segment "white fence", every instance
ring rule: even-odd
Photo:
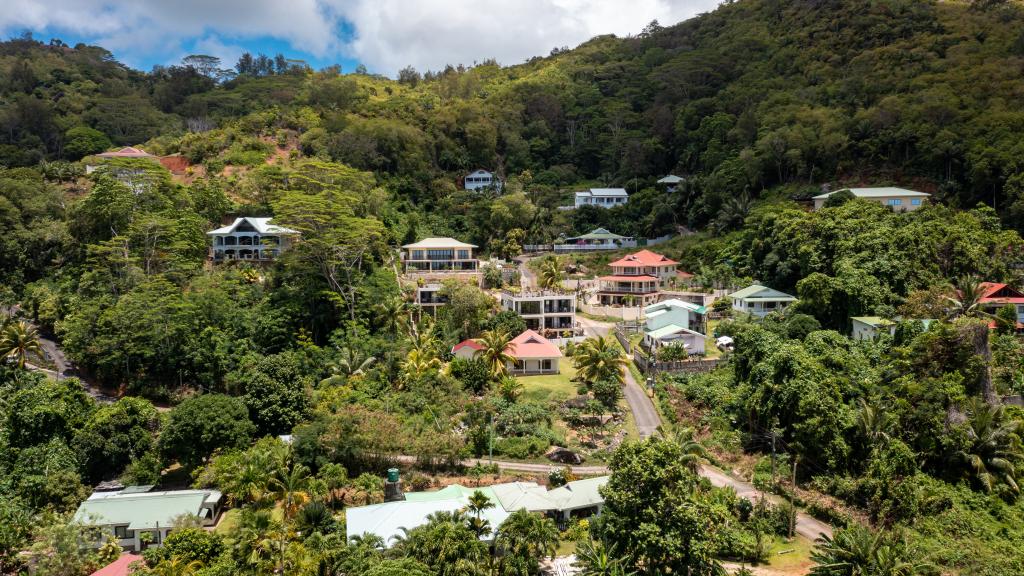
[[[598,305],[583,304],[578,306],[578,310],[596,316],[601,316],[610,317],[621,320],[639,320],[643,314],[643,307],[604,306]]]

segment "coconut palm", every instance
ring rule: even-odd
[[[983,293],[981,284],[977,278],[972,276],[964,276],[959,278],[954,282],[955,296],[949,296],[945,297],[949,306],[948,318],[952,319],[963,316],[989,318],[993,316],[982,309],[980,303]]]
[[[494,508],[495,504],[480,490],[477,490],[472,493],[467,502],[466,511],[473,515],[469,522],[470,528],[480,537],[491,532],[490,522],[482,517],[482,513],[488,509]]]
[[[884,440],[888,440],[894,423],[891,415],[880,408],[873,406],[863,399],[860,399],[860,408],[857,414],[857,425],[870,446],[873,447]]]
[[[592,383],[601,380],[611,380],[620,384],[624,383],[624,370],[627,364],[627,360],[620,348],[607,337],[600,337],[596,338],[589,338],[576,347],[573,357],[578,376],[588,383]]]
[[[342,384],[351,378],[364,375],[369,369],[376,362],[376,358],[372,356],[364,356],[360,353],[350,348],[343,348],[340,352],[339,357],[328,364],[328,369],[330,373],[329,377],[321,381],[321,385],[337,385]]]
[[[507,365],[515,360],[508,352],[511,336],[506,332],[496,329],[483,332],[478,340],[482,347],[476,354],[487,366],[493,378],[497,380],[507,375],[508,371]]]
[[[707,459],[709,455],[706,449],[700,442],[695,439],[693,429],[687,428],[669,431],[659,425],[658,431],[659,435],[667,441],[673,442],[679,445],[681,454],[680,461],[683,464],[694,473],[699,473],[702,459]]]
[[[556,290],[561,288],[562,276],[562,272],[556,257],[550,256],[543,260],[540,266],[538,278],[539,286],[544,289]]]
[[[553,520],[538,515],[522,509],[511,514],[499,527],[495,545],[502,557],[516,557],[535,562],[542,557],[553,557],[558,547],[560,534]]]
[[[43,354],[36,328],[27,322],[23,321],[9,323],[0,333],[0,357],[13,359],[19,368],[24,368],[29,354],[34,354],[41,357]]]
[[[282,471],[271,480],[270,487],[275,497],[282,504],[286,518],[292,518],[298,510],[310,500],[308,492],[310,477],[309,469],[301,464],[295,464],[291,469]]]
[[[955,459],[965,466],[967,474],[987,492],[991,491],[996,484],[1003,483],[1014,493],[1019,493],[1019,488],[1016,478],[1018,471],[1024,464],[1024,451],[1021,446],[1020,435],[1022,431],[1020,421],[1006,417],[1003,405],[994,406],[973,398],[968,407],[969,415],[966,424],[970,446],[956,452]]]
[[[398,386],[400,390],[410,383],[415,381],[425,374],[431,373],[440,370],[443,364],[430,350],[417,348],[412,348],[407,354],[406,358],[402,365],[402,372],[399,379]]]
[[[412,314],[412,305],[406,298],[395,297],[376,304],[373,308],[376,315],[376,319],[385,333],[392,334],[396,334],[401,327],[404,326]]]

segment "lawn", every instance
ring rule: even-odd
[[[524,400],[546,403],[553,401],[560,402],[576,396],[577,392],[576,383],[570,380],[577,375],[571,358],[562,357],[559,361],[559,374],[528,376],[518,376],[517,378],[524,386],[523,396]]]

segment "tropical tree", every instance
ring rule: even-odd
[[[398,381],[398,385],[399,389],[404,389],[408,384],[416,381],[424,375],[437,372],[443,365],[440,359],[435,356],[431,350],[421,348],[412,348],[407,354],[402,366],[402,372]]]
[[[548,256],[541,262],[538,277],[538,283],[541,288],[551,290],[557,290],[561,288],[562,276],[562,271],[555,256]]]
[[[466,509],[473,517],[470,521],[470,526],[477,535],[481,537],[490,532],[491,527],[489,522],[481,516],[484,511],[495,507],[495,504],[482,492],[477,490],[469,497]]]
[[[702,459],[706,459],[710,456],[706,448],[698,441],[695,438],[694,430],[690,428],[677,429],[669,431],[659,425],[658,431],[660,436],[665,439],[678,445],[680,453],[680,462],[695,474],[700,472]]]
[[[893,419],[889,413],[878,407],[872,405],[862,398],[859,402],[860,407],[857,413],[857,426],[871,448],[879,443],[889,439],[894,424]]]
[[[945,298],[949,306],[947,317],[951,319],[965,316],[970,317],[990,318],[993,316],[981,308],[981,300],[984,293],[981,282],[974,276],[964,276],[957,279],[954,284],[955,296],[946,296]]]
[[[489,330],[482,333],[478,341],[482,345],[482,349],[477,352],[477,357],[483,360],[495,380],[499,380],[508,374],[507,364],[515,360],[508,352],[509,345],[511,338],[508,333],[498,330]]]
[[[375,356],[365,356],[353,349],[349,348],[343,348],[340,352],[339,357],[328,365],[328,370],[330,374],[328,378],[321,380],[320,385],[325,386],[342,384],[352,377],[364,375],[377,360]]]
[[[972,398],[968,410],[968,419],[964,424],[969,444],[955,453],[955,458],[965,467],[965,471],[984,491],[989,492],[998,484],[1003,483],[1014,495],[1020,492],[1016,476],[1024,463],[1024,448],[1021,441],[1022,426],[1020,421],[1006,416],[1003,405],[994,406]]]
[[[578,547],[574,566],[580,569],[579,576],[631,576],[637,573],[628,569],[625,561],[614,553],[614,549],[610,549],[601,542],[585,542]]]
[[[281,502],[287,519],[293,517],[298,510],[310,500],[308,491],[310,480],[309,469],[301,464],[295,464],[290,469],[284,470],[271,480],[270,486],[276,499]]]
[[[553,520],[528,511],[524,509],[520,509],[510,515],[499,527],[495,545],[502,563],[512,562],[519,566],[526,566],[529,574],[538,574],[539,559],[546,557],[553,557],[558,547],[560,534]]]
[[[809,572],[813,576],[913,576],[932,573],[933,569],[931,565],[916,558],[899,532],[874,532],[860,524],[852,524],[847,528],[838,530],[833,537],[823,536],[818,539],[811,557],[818,564]]]
[[[36,328],[27,322],[23,321],[9,323],[0,333],[0,357],[12,359],[19,368],[24,368],[29,354],[34,354],[41,357],[43,354]]]
[[[500,381],[498,387],[498,392],[501,397],[510,403],[514,403],[522,394],[525,388],[522,382],[517,378],[510,376],[505,376]]]
[[[610,380],[622,385],[624,381],[624,370],[628,362],[620,348],[608,337],[598,337],[596,338],[589,338],[576,347],[573,357],[578,376],[588,383],[592,383],[601,380]]]

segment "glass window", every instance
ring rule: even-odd
[[[551,360],[547,359],[541,361],[541,368],[544,370],[551,370]]]
[[[114,526],[114,534],[117,539],[124,539],[128,538],[127,530],[127,526]]]
[[[918,206],[922,204],[922,200],[919,198],[915,198],[911,200],[911,204],[915,206]]]
[[[902,200],[893,198],[894,199],[888,199],[888,205],[893,206],[898,206],[902,205]]]

